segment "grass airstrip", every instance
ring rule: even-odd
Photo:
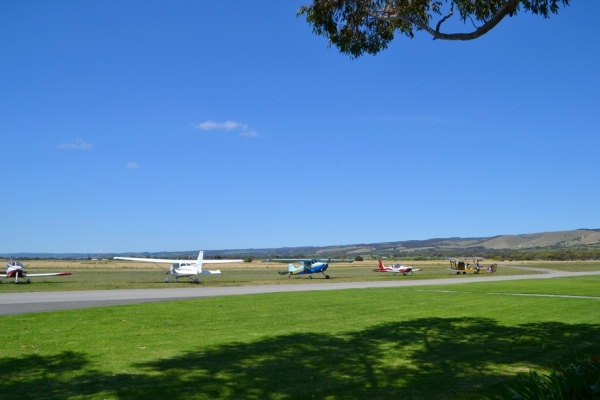
[[[32,291],[61,291],[84,290],[161,288],[188,287],[196,285],[189,279],[183,277],[176,285],[171,278],[170,284],[164,284],[165,272],[153,264],[134,262],[110,260],[99,262],[83,260],[34,260],[23,262],[28,273],[71,271],[73,275],[62,277],[43,277],[31,278],[32,285],[16,285],[0,284],[0,293]],[[397,276],[387,273],[374,273],[372,269],[377,268],[377,261],[370,261],[332,264],[327,271],[331,279],[325,280],[323,274],[315,274],[312,284],[360,281],[392,281],[400,279],[425,279],[448,278],[462,279],[477,277],[472,274],[458,276],[447,270],[450,265],[446,260],[423,262],[404,262],[422,270],[409,277]],[[204,265],[205,269],[220,269],[223,273],[219,275],[200,275],[201,287],[260,285],[287,284],[304,284],[309,282],[306,275],[299,275],[289,278],[276,273],[287,269],[287,264],[255,261],[251,263]],[[600,270],[600,263],[572,262],[563,267],[555,263],[539,264],[531,264],[538,268],[541,264],[545,268],[567,268],[572,271]],[[535,274],[539,272],[522,268],[528,264],[505,262],[499,269],[499,275]],[[486,267],[493,262],[481,264]],[[387,261],[386,265],[394,263]]]
[[[162,398],[179,399],[456,399],[509,398],[505,388],[515,381],[517,373],[534,369],[543,373],[556,364],[600,354],[600,276],[489,282],[458,285],[268,294],[211,298],[6,316],[0,317],[2,336],[0,343],[1,399],[85,398],[104,399]],[[332,278],[350,276],[345,267],[331,267]],[[0,285],[31,289],[42,282],[29,285]],[[277,275],[272,279],[296,281]],[[411,279],[415,277],[396,277],[392,279]]]

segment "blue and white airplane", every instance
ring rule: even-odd
[[[322,273],[326,279],[331,278],[325,272],[329,266],[330,263],[335,262],[351,262],[355,260],[351,259],[333,259],[329,258],[326,262],[318,259],[267,259],[266,262],[278,262],[289,263],[287,271],[279,271],[278,273],[282,275],[288,275],[289,278],[293,275],[309,274],[308,279],[312,279],[315,273]],[[299,266],[294,266],[294,262],[299,263]]]

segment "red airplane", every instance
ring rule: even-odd
[[[379,260],[379,268],[372,271],[379,272],[391,272],[395,275],[401,273],[405,276],[413,275],[411,273],[418,271],[422,271],[422,269],[416,269],[412,267],[397,263],[389,267],[385,267],[382,261],[383,260]]]
[[[23,264],[17,261],[10,257],[10,261],[6,266],[6,274],[0,274],[0,283],[7,278],[15,278],[14,283],[19,283],[19,278],[26,278],[25,282],[30,283],[29,277],[50,276],[62,276],[71,275],[71,272],[46,273],[38,274],[28,274],[24,269]]]

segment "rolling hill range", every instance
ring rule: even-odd
[[[270,255],[285,255],[300,254],[322,256],[337,255],[335,256],[353,257],[357,255],[385,254],[394,255],[410,255],[407,253],[423,253],[429,250],[438,252],[468,250],[472,251],[481,250],[521,250],[537,248],[569,248],[585,246],[600,246],[600,229],[577,229],[577,230],[516,235],[501,235],[492,237],[472,238],[436,238],[424,240],[417,240],[362,244],[318,247],[300,247],[261,249],[247,249],[223,250],[219,254],[227,257],[241,254],[248,255],[254,255],[258,257],[266,257]]]
[[[424,240],[415,240],[351,245],[290,247],[276,248],[248,249],[206,250],[204,255],[208,258],[219,256],[226,258],[232,258],[252,256],[256,258],[279,257],[297,257],[301,255],[305,257],[349,257],[371,255],[409,256],[413,254],[449,254],[454,255],[458,252],[472,253],[496,250],[559,249],[589,247],[600,247],[600,229],[579,229],[567,231],[534,233],[517,235],[500,235],[491,237],[469,238],[436,238]],[[103,258],[127,255],[136,257],[185,258],[196,258],[198,250],[150,252],[104,253]],[[17,257],[38,258],[78,258],[97,257],[95,253],[14,253],[10,254],[0,254],[0,257],[7,257],[11,255]]]

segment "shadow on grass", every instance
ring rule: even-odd
[[[428,318],[382,325],[362,331],[333,335],[302,333],[274,337],[247,343],[236,343],[210,348],[198,348],[176,357],[131,365],[138,373],[100,373],[82,353],[65,353],[47,357],[36,356],[0,360],[0,369],[3,373],[2,398],[67,398],[71,397],[124,398],[169,398],[282,399],[305,398],[354,399],[400,398],[405,399],[465,399],[502,398],[503,385],[512,381],[517,370],[550,367],[550,361],[571,361],[576,355],[600,355],[600,325],[549,323],[535,323],[509,327],[500,325],[491,319],[453,318]]]

